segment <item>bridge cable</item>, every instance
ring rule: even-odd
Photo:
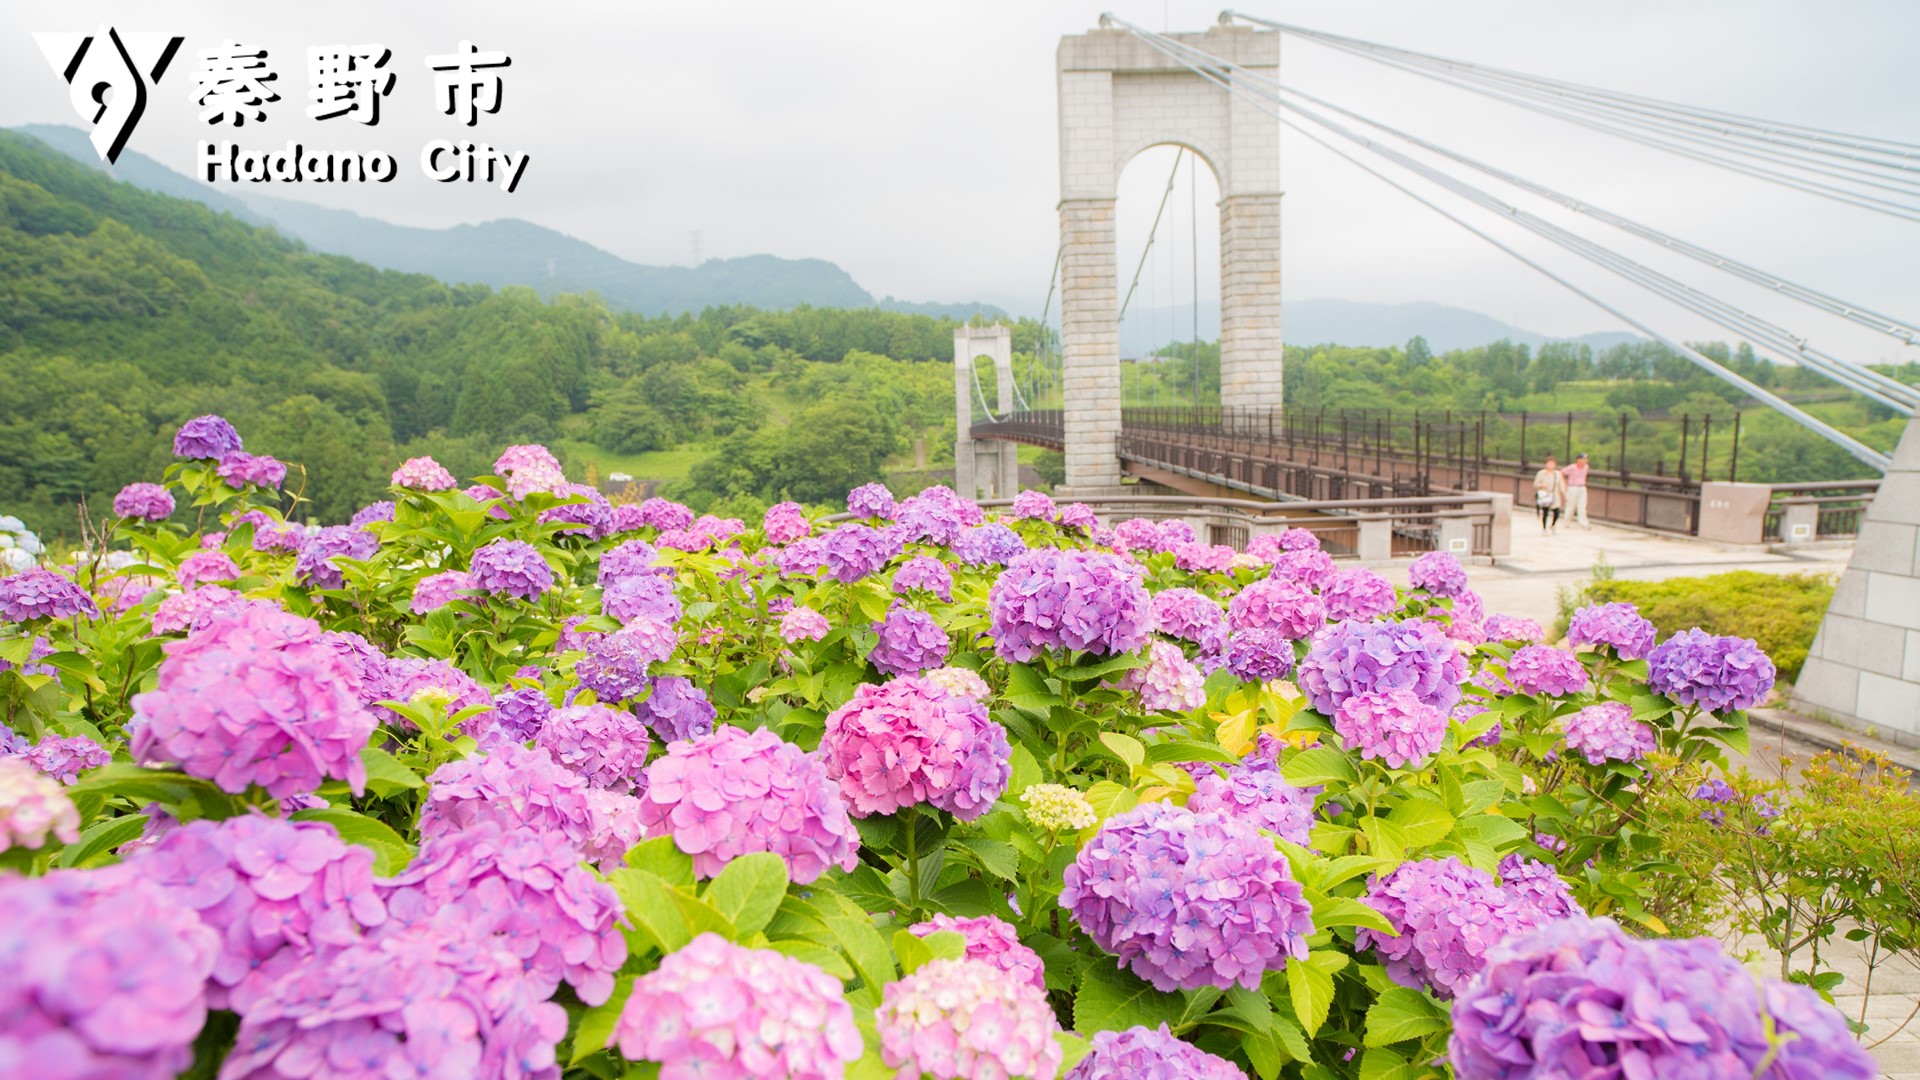
[[[1116,322],[1123,322],[1132,297],[1138,287],[1141,275],[1157,237],[1157,232],[1168,201],[1174,189],[1179,165],[1185,153],[1185,147],[1178,147],[1176,151],[1176,156],[1152,226],[1126,294],[1120,306]]]
[[[1107,16],[1111,23],[1127,29],[1158,50],[1215,85],[1250,102],[1288,128],[1355,165],[1591,303],[1652,338],[1701,368],[1771,407],[1799,425],[1828,440],[1868,466],[1885,473],[1892,459],[1838,430],[1684,344],[1673,339],[1554,272],[1471,223],[1282,115],[1272,104],[1252,94],[1220,72],[1201,67],[1168,46],[1177,44],[1111,16]]]
[[[1881,374],[1818,350],[1796,335],[1567,230],[1503,202],[1487,192],[1382,145],[1256,86],[1252,90],[1343,138],[1356,143],[1488,209],[1500,213],[1533,232],[1733,332],[1743,334],[1822,375],[1908,416],[1920,405],[1920,391]],[[1212,55],[1173,40],[1167,44],[1203,58]],[[1342,109],[1363,122],[1384,128],[1365,117]],[[1260,79],[1289,93],[1296,93],[1275,81]]]

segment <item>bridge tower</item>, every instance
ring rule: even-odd
[[[1011,329],[1003,324],[982,327],[962,325],[954,331],[954,378],[956,417],[955,490],[967,498],[995,497],[1010,498],[1018,491],[1017,443],[1003,440],[978,440],[971,438],[972,411],[975,398],[974,365],[976,357],[986,356],[992,360],[996,374],[997,398],[992,407],[1002,417],[1014,409]]]
[[[1278,407],[1282,389],[1279,145],[1277,123],[1257,106],[1198,75],[1125,30],[1105,27],[1061,40],[1057,55],[1060,137],[1064,426],[1067,490],[1088,495],[1118,488],[1121,474],[1115,448],[1121,421],[1115,211],[1118,180],[1128,161],[1151,146],[1173,144],[1192,150],[1213,170],[1220,190],[1222,404],[1245,407]],[[1168,35],[1263,76],[1278,78],[1279,33],[1219,24],[1203,33]]]

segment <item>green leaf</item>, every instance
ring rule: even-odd
[[[404,869],[413,857],[413,850],[400,835],[384,822],[347,809],[328,807],[303,810],[292,815],[292,820],[323,822],[332,826],[344,842],[367,847],[374,852],[374,871],[380,876],[391,876]]]
[[[1146,758],[1146,748],[1140,741],[1127,735],[1116,732],[1100,732],[1099,741],[1131,769],[1143,763]]]
[[[892,954],[874,924],[871,916],[845,897],[829,891],[815,892],[815,903],[820,907],[822,919],[835,941],[846,954],[865,985],[873,991],[876,1005],[880,989],[895,979],[896,973]]]
[[[1063,1055],[1057,1075],[1064,1076],[1083,1058],[1091,1051],[1091,1043],[1087,1040],[1067,1032],[1055,1032],[1055,1038],[1062,1048]]]
[[[1010,798],[1015,798],[1031,786],[1044,782],[1044,775],[1032,754],[1025,746],[1015,744],[1009,757],[1011,775],[1006,794]]]
[[[1076,682],[1088,682],[1107,678],[1143,665],[1146,661],[1144,657],[1135,653],[1119,653],[1097,661],[1087,664],[1054,669],[1053,674],[1060,679]]]
[[[1444,1010],[1424,994],[1402,987],[1395,987],[1384,992],[1367,1012],[1364,1044],[1368,1047],[1381,1047],[1446,1031],[1449,1027],[1449,1020]]]
[[[1439,803],[1430,799],[1412,798],[1393,810],[1388,818],[1404,832],[1404,844],[1410,848],[1422,847],[1439,842],[1452,832],[1456,819]]]
[[[1019,866],[1019,854],[1011,844],[983,838],[962,838],[955,841],[959,846],[977,857],[983,869],[994,876],[1007,881],[1017,881]]]
[[[1296,787],[1302,787],[1340,782],[1349,784],[1357,781],[1358,775],[1350,759],[1342,751],[1329,747],[1313,747],[1288,756],[1282,764],[1282,775],[1287,782]]]
[[[367,787],[376,797],[385,798],[399,791],[416,789],[424,786],[424,781],[392,755],[383,749],[370,746],[361,749],[360,756],[367,773]]]
[[[109,853],[121,845],[139,837],[143,831],[147,818],[141,813],[110,818],[99,821],[82,832],[78,841],[62,850],[57,861],[60,867],[69,868],[84,866],[95,857]]]
[[[757,852],[739,856],[730,861],[713,880],[704,894],[706,901],[728,920],[738,938],[745,939],[761,932],[769,923],[785,897],[789,879],[786,863],[780,856],[771,852]]]
[[[1016,708],[1044,717],[1052,706],[1060,704],[1062,700],[1048,688],[1044,679],[1038,670],[1028,664],[1010,664],[1008,689],[1005,695],[1006,700]]]
[[[1358,1076],[1359,1080],[1421,1080],[1424,1074],[1404,1057],[1390,1050],[1377,1048],[1367,1050],[1362,1057]]]
[[[1270,1002],[1264,993],[1239,986],[1235,986],[1226,992],[1233,1009],[1252,1023],[1253,1028],[1263,1034],[1271,1034],[1275,1020]]]
[[[1392,864],[1387,860],[1372,856],[1353,855],[1334,858],[1319,864],[1316,885],[1320,889],[1329,890],[1342,883],[1362,875],[1385,869]]]
[[[685,946],[693,935],[674,898],[676,890],[664,880],[645,870],[626,868],[607,873],[606,879],[623,901],[628,919],[635,929],[629,940],[638,935],[640,942],[636,952],[649,947],[667,954]]]
[[[1138,794],[1130,788],[1124,787],[1111,781],[1100,781],[1087,790],[1086,797],[1101,821],[1125,812],[1138,805]]]
[[[1135,1025],[1155,1027],[1162,1023],[1173,1024],[1181,1018],[1185,1003],[1179,995],[1161,992],[1129,973],[1103,961],[1095,961],[1084,973],[1074,1004],[1074,1027],[1081,1036],[1088,1037],[1100,1031],[1123,1031]]]
[[[1467,816],[1460,819],[1457,826],[1462,837],[1467,840],[1481,842],[1496,850],[1504,850],[1529,838],[1524,825],[1509,818],[1494,814],[1481,813]]]
[[[619,976],[608,1000],[602,1004],[588,1009],[581,1015],[573,1036],[573,1049],[570,1066],[577,1066],[582,1060],[603,1050],[611,1043],[614,1029],[626,1002],[631,994],[635,975],[630,974]]]
[[[1233,765],[1239,763],[1241,759],[1216,745],[1184,740],[1174,740],[1148,746],[1146,750],[1146,761],[1150,764],[1197,762],[1207,762]]]
[[[934,959],[960,959],[965,955],[966,941],[962,934],[952,931],[937,931],[922,937],[907,929],[901,929],[892,936],[894,951],[899,960],[902,976],[909,975]]]
[[[1295,1013],[1309,1037],[1314,1036],[1325,1023],[1334,997],[1333,973],[1344,967],[1348,959],[1344,954],[1329,952],[1314,952],[1305,961],[1293,960],[1287,964],[1285,971],[1290,999]]]
[[[627,866],[649,872],[671,885],[692,886],[696,880],[692,857],[681,851],[670,836],[648,838],[628,851],[624,860]]]
[[[736,943],[752,936],[739,933],[726,916],[707,899],[693,894],[685,889],[670,887],[670,898],[678,908],[693,938],[709,932],[718,934]]]
[[[852,980],[856,974],[841,953],[813,942],[799,939],[777,939],[768,943],[767,948],[818,967],[843,982]]]
[[[169,807],[192,806],[201,812],[196,816],[213,816],[207,811],[224,808],[221,818],[237,811],[232,798],[208,781],[172,770],[151,768],[126,762],[115,762],[90,771],[65,790],[77,804],[90,798],[97,803],[113,797],[125,797],[137,805],[155,801]]]
[[[1312,920],[1315,928],[1323,930],[1338,926],[1352,926],[1369,928],[1391,935],[1395,934],[1392,925],[1378,910],[1358,900],[1338,897],[1328,897],[1318,894],[1308,894],[1313,909]]]
[[[1378,857],[1396,862],[1404,860],[1407,843],[1404,830],[1390,819],[1371,817],[1361,821],[1361,830],[1367,839],[1370,853]]]

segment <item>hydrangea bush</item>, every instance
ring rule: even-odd
[[[1665,641],[1623,604],[1576,612],[1566,643],[1485,607],[1452,556],[1423,556],[1404,591],[1373,570],[1340,566],[1305,527],[1255,536],[1244,553],[1201,542],[1187,521],[1109,520],[1029,491],[998,515],[944,487],[903,496],[871,484],[849,493],[846,514],[782,502],[752,526],[659,499],[615,506],[538,446],[507,447],[488,476],[458,478],[428,457],[402,464],[385,499],[345,522],[308,522],[287,465],[248,453],[231,424],[206,416],[183,424],[165,474],[124,491],[104,534],[72,561],[8,555],[0,604],[0,1074],[191,1077],[774,1078],[1235,1077],[1868,1076],[1872,1062],[1816,990],[1757,980],[1706,943],[1663,941],[1646,882],[1665,856],[1656,807],[1787,827],[1718,777],[1775,674],[1753,643],[1689,631]]]

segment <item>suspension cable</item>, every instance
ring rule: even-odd
[[[1863,444],[1693,349],[1675,340],[1594,295],[1436,203],[1283,116],[1273,105],[1250,93],[1225,76],[1195,64],[1170,47],[1161,36],[1107,15],[1113,24],[1123,27],[1209,82],[1250,102],[1285,126],[1388,184],[1560,285],[1650,337],[1701,368],[1778,411],[1796,423],[1828,440],[1865,464],[1884,473],[1892,463],[1890,457]]]
[[[1127,292],[1120,306],[1116,322],[1123,321],[1155,241],[1165,208],[1175,186],[1177,171],[1185,152],[1185,147],[1178,147],[1171,171],[1150,231]]]

